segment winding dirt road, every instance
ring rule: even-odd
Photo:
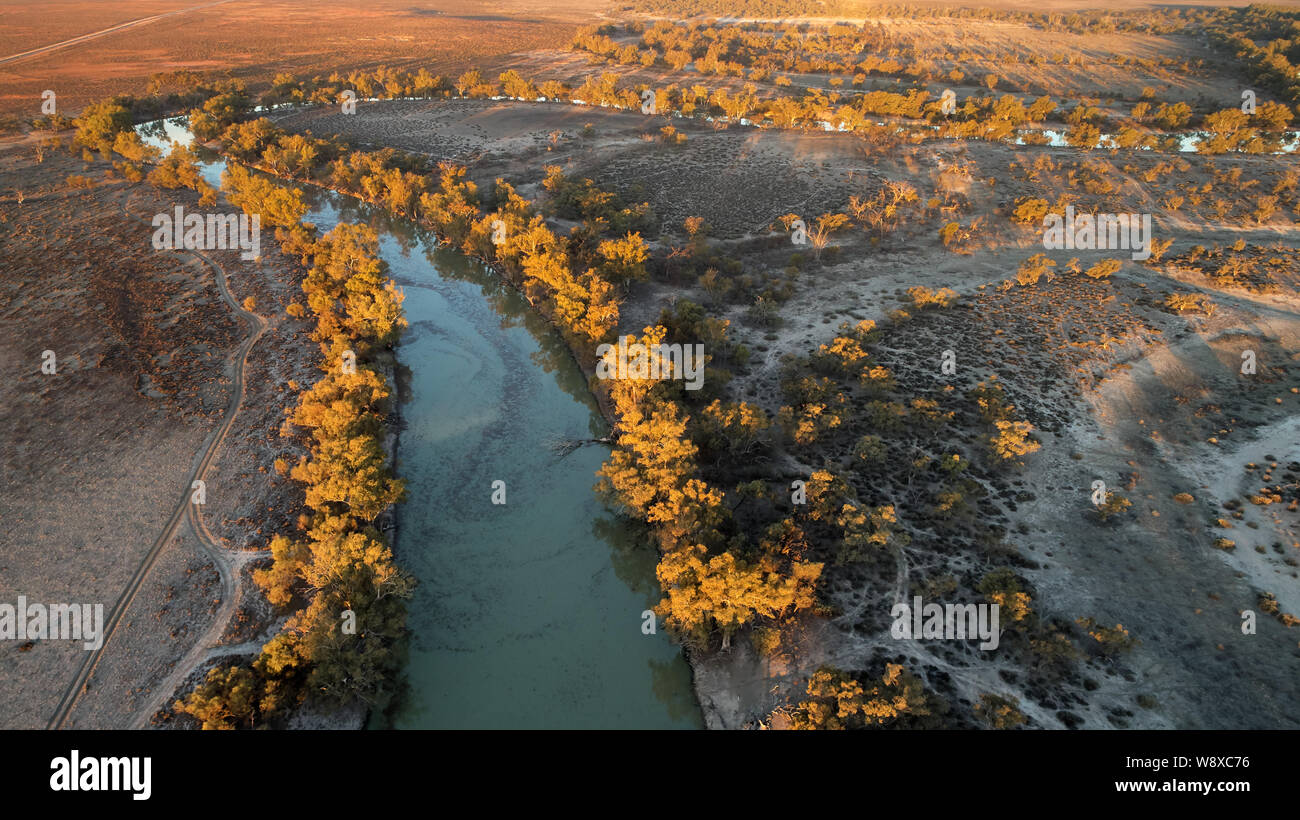
[[[176,534],[182,520],[186,520],[199,543],[213,560],[222,581],[222,602],[209,627],[168,677],[155,688],[149,705],[133,717],[132,725],[141,728],[221,636],[239,600],[239,568],[261,552],[241,551],[234,556],[215,539],[202,522],[199,505],[191,503],[193,481],[203,479],[224,442],[243,403],[247,361],[252,348],[270,325],[266,319],[241,307],[229,291],[225,272],[222,267],[201,251],[187,250],[212,268],[220,295],[252,332],[233,353],[232,394],[221,424],[211,436],[186,481],[182,494],[166,526],[140,564],[106,620],[102,646],[88,653],[77,674],[69,685],[47,725],[49,729],[63,728],[122,619],[163,550]],[[129,218],[148,224],[146,220],[129,213],[127,206],[129,192],[120,207]]]

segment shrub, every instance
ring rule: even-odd
[[[1038,253],[1022,262],[1017,271],[1017,282],[1023,286],[1033,285],[1038,282],[1041,277],[1050,273],[1050,269],[1055,267],[1056,263],[1044,254]]]
[[[1170,293],[1165,300],[1165,307],[1176,314],[1197,313],[1209,316],[1215,312],[1215,304],[1208,295],[1197,293],[1188,293],[1178,294]]]
[[[1012,215],[1012,220],[1023,225],[1040,226],[1049,209],[1049,203],[1039,198],[1025,197],[1018,200]]]
[[[914,309],[921,310],[935,306],[946,308],[951,307],[956,301],[959,295],[954,291],[945,287],[936,292],[926,287],[918,286],[907,289],[907,293]]]
[[[1115,259],[1103,259],[1085,270],[1084,274],[1090,278],[1099,279],[1107,278],[1120,270],[1123,264],[1121,260]]]
[[[1105,498],[1102,504],[1096,506],[1096,512],[1100,519],[1104,522],[1121,514],[1126,511],[1131,507],[1131,503],[1128,499],[1121,495],[1112,491],[1107,491]]]
[[[1138,643],[1121,624],[1117,624],[1113,627],[1100,626],[1093,618],[1080,618],[1075,621],[1086,633],[1096,641],[1100,650],[1106,655],[1113,655],[1133,648]]]
[[[888,451],[885,442],[880,436],[872,435],[863,435],[854,446],[853,455],[858,461],[870,466],[881,466],[885,463]]]
[[[1007,463],[1012,462],[1021,457],[1038,451],[1041,447],[1040,443],[1029,438],[1034,428],[1029,422],[1000,420],[995,422],[996,432],[990,439],[991,450],[1000,462]]]
[[[983,693],[974,709],[975,714],[992,728],[997,729],[1012,729],[1026,722],[1026,717],[1018,710],[1018,700],[1013,697],[1004,697],[987,693]]]

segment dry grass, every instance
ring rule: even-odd
[[[189,12],[0,67],[0,115],[38,116],[41,90],[54,89],[64,111],[76,110],[89,101],[114,93],[144,93],[152,73],[185,69],[234,75],[252,84],[268,81],[281,70],[309,75],[388,65],[395,67],[426,67],[435,72],[456,73],[469,63],[487,66],[513,52],[564,45],[578,24],[604,3],[583,0],[540,10],[522,0],[439,0],[419,4],[403,0],[380,0],[359,4],[345,0],[239,0]],[[9,2],[0,8],[0,56],[6,56],[134,19],[199,4],[138,0],[112,4],[67,0],[53,4]]]

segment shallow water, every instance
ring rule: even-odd
[[[658,600],[654,549],[604,509],[591,492],[595,471],[609,454],[606,446],[586,446],[561,459],[548,446],[553,439],[603,436],[605,426],[586,390],[586,380],[554,333],[530,312],[527,303],[459,253],[437,250],[431,267],[424,254],[384,253],[406,294],[405,309],[411,325],[399,349],[399,359],[412,370],[396,469],[407,481],[411,500],[398,508],[398,556],[420,580],[409,618],[414,637],[408,673],[412,690],[392,718],[396,727],[689,727],[701,725],[685,661],[664,635],[642,635],[640,614]],[[505,482],[505,505],[491,503],[496,481]]]
[[[561,458],[549,446],[552,440],[594,438],[607,432],[582,375],[558,336],[521,298],[475,260],[443,247],[409,221],[390,218],[348,197],[303,187],[313,208],[306,218],[324,232],[341,220],[368,223],[380,233],[382,255],[406,296],[404,307],[410,326],[396,352],[409,373],[395,471],[407,481],[408,500],[397,508],[396,558],[420,580],[408,610],[411,641],[406,690],[388,716],[377,716],[372,725],[408,728],[694,728],[703,726],[682,653],[662,634],[642,634],[642,612],[657,603],[656,552],[637,528],[611,515],[592,494],[595,472],[610,451],[603,445],[587,445]],[[146,139],[153,144],[189,143],[189,133],[171,121]],[[204,168],[205,178],[217,185],[223,163],[215,156]],[[505,481],[505,505],[491,503],[495,481]]]
[[[1200,143],[1209,136],[1208,131],[1172,134],[1178,141],[1178,151],[1184,153],[1196,153]],[[1279,150],[1265,153],[1264,155],[1296,152],[1300,145],[1300,132],[1286,132],[1280,139]],[[1063,131],[1045,129],[1039,132],[1047,138],[1047,145],[1054,147],[1063,147],[1068,146],[1067,133]],[[1103,133],[1095,148],[1107,149],[1115,135]],[[1021,145],[1025,144],[1023,138],[1017,137],[1014,144]]]

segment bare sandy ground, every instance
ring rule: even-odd
[[[1199,37],[1113,32],[1102,37],[1065,31],[1046,30],[1015,21],[973,21],[940,17],[928,18],[871,17],[847,22],[879,26],[898,46],[915,49],[932,61],[936,75],[958,70],[965,76],[958,83],[943,82],[935,87],[951,88],[962,98],[973,93],[988,93],[982,82],[989,73],[998,76],[997,90],[1075,98],[1097,98],[1103,103],[1114,94],[1133,99],[1148,86],[1168,97],[1187,100],[1210,99],[1239,100],[1240,82],[1215,69],[1222,59],[1207,51]],[[792,87],[834,90],[826,73],[789,72]],[[720,77],[700,74],[692,64],[670,74],[680,85],[701,82],[712,87]],[[544,52],[520,57],[534,62],[536,71],[564,71],[568,67]],[[864,84],[866,88],[892,88],[894,80],[873,76]],[[639,67],[602,65],[602,69],[636,73]],[[635,43],[637,38],[619,34],[615,37],[619,43]],[[1182,64],[1184,60],[1194,66],[1207,59],[1210,66],[1187,69]],[[1176,64],[1160,64],[1169,59]]]
[[[676,231],[687,216],[703,215],[719,238],[739,238],[764,231],[785,212],[820,213],[846,204],[854,172],[865,174],[869,169],[855,140],[832,134],[723,129],[682,118],[653,117],[581,105],[458,100],[376,102],[359,106],[357,115],[344,115],[334,108],[314,108],[275,118],[283,127],[322,134],[344,133],[371,147],[392,146],[438,159],[473,164],[475,172],[490,182],[489,174],[498,173],[516,182],[522,193],[535,193],[543,165],[559,165],[566,170],[613,183],[633,201],[649,199],[665,225]],[[668,124],[688,135],[688,144],[680,149],[650,139]],[[593,138],[581,136],[587,124],[592,125]]]
[[[1244,494],[1243,463],[1263,460],[1264,453],[1294,461],[1295,438],[1286,439],[1284,430],[1292,430],[1300,404],[1289,390],[1300,374],[1286,363],[1299,348],[1300,305],[1293,298],[1287,311],[1262,309],[1243,300],[1167,346],[1157,346],[1087,397],[1094,414],[1070,430],[1072,443],[1086,458],[1072,464],[1050,455],[1032,467],[1031,482],[1067,477],[1079,493],[1098,477],[1112,483],[1134,474],[1134,520],[1115,530],[1089,529],[1090,538],[1062,538],[1040,548],[1050,558],[1040,577],[1054,604],[1096,611],[1102,620],[1130,625],[1143,642],[1134,651],[1135,689],[1160,700],[1159,719],[1177,728],[1295,728],[1300,722],[1294,707],[1300,695],[1296,672],[1300,659],[1300,636],[1260,610],[1261,592],[1276,592],[1286,611],[1295,612],[1299,528],[1294,514],[1282,513],[1271,530],[1247,531],[1238,522],[1226,533],[1206,523],[1226,513],[1221,504]],[[1233,431],[1208,445],[1191,407],[1173,399],[1191,393],[1201,403],[1221,405]],[[1059,534],[1081,526],[1076,510],[1054,508],[1049,501],[1026,512],[1031,524]],[[1237,372],[1241,345],[1254,346],[1279,369],[1255,382]],[[1213,548],[1211,541],[1220,534],[1241,541],[1232,553]],[[1241,612],[1254,611],[1259,619],[1256,634],[1243,634]],[[1261,556],[1252,547],[1259,542],[1283,544],[1284,549]],[[1229,328],[1249,328],[1250,336],[1222,335]],[[1186,506],[1173,496],[1186,492],[1197,500]]]
[[[8,432],[0,519],[9,525],[1,587],[5,600],[102,603],[110,613],[174,510],[189,494],[188,476],[230,407],[232,355],[247,333],[218,291],[213,268],[192,255],[153,252],[147,219],[178,204],[197,209],[197,196],[102,180],[91,191],[72,191],[62,178],[84,164],[55,153],[38,166],[25,146],[2,155],[5,198],[0,216],[6,237],[3,358],[20,377],[7,383],[3,404]],[[311,357],[283,311],[294,286],[291,268],[271,254],[260,272],[239,261],[236,253],[215,251],[236,296],[253,296],[272,322],[245,375],[247,393],[216,461],[206,474],[208,503],[203,512],[204,546],[185,521],[154,561],[63,725],[96,728],[138,725],[148,705],[173,693],[154,691],[199,641],[244,640],[249,631],[261,631],[271,616],[250,598],[239,611],[234,597],[247,589],[246,564],[266,547],[263,535],[284,522],[296,505],[292,486],[273,472],[274,458],[292,455],[277,434],[289,379],[309,376]],[[5,686],[16,694],[6,726],[45,727],[85,659],[85,651],[56,640],[26,645],[3,643]],[[39,367],[43,348],[59,354],[59,374],[42,376]],[[10,187],[20,180],[27,197],[20,205]],[[89,173],[101,176],[105,165],[95,162]]]
[[[0,515],[7,525],[6,570],[1,574],[6,601],[25,591],[31,599],[112,605],[179,498],[195,452],[213,426],[222,405],[222,359],[238,330],[212,293],[210,275],[199,265],[142,253],[149,240],[146,231],[125,233],[109,192],[68,193],[57,176],[78,170],[80,165],[54,158],[36,170],[26,157],[5,156],[10,173],[20,173],[26,184],[43,181],[53,190],[38,201],[5,202],[6,255],[4,359],[20,378],[6,382],[6,485]],[[4,673],[27,707],[6,712],[13,725],[44,726],[83,652],[57,642],[40,642],[26,650],[6,641]],[[63,353],[58,376],[43,376],[39,369],[41,349]],[[170,399],[151,399],[142,393],[141,364]],[[157,365],[158,355],[174,363],[170,368]],[[96,283],[120,270],[120,279]]]
[[[88,102],[116,93],[145,93],[150,75],[181,70],[241,78],[265,86],[279,71],[327,75],[335,70],[426,67],[436,74],[459,74],[470,63],[488,65],[514,51],[560,46],[604,3],[591,0],[541,6],[521,0],[437,0],[415,4],[404,0],[377,0],[359,5],[349,0],[237,0],[228,4],[195,10],[118,32],[51,53],[0,66],[0,112],[29,119],[40,114],[42,90],[55,90],[62,113],[75,112]],[[103,4],[89,0],[62,0],[54,4],[10,1],[0,6],[0,57],[95,31],[123,21],[200,4],[136,0]]]

